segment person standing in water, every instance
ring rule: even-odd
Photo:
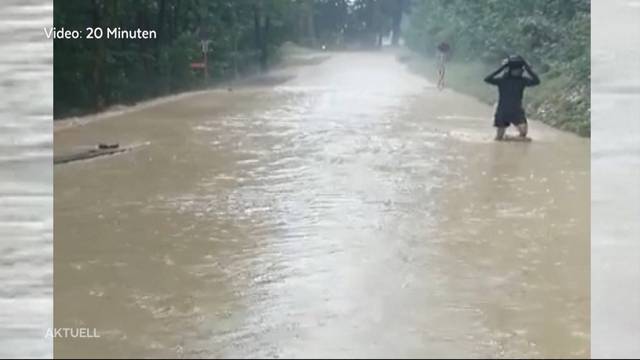
[[[445,71],[445,62],[449,59],[450,47],[447,42],[442,42],[437,46],[438,54],[438,81],[437,86],[439,90],[443,90],[445,85],[444,81]]]
[[[540,79],[527,62],[521,56],[509,56],[503,63],[501,67],[486,77],[484,81],[498,87],[499,97],[498,105],[495,113],[494,124],[496,128],[496,140],[500,141],[505,139],[506,129],[512,124],[517,127],[519,134],[519,140],[530,140],[527,138],[528,128],[527,120],[522,103],[523,95],[525,87],[535,86],[540,84]],[[523,76],[526,70],[527,76]]]

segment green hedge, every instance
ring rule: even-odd
[[[469,64],[474,69],[485,70],[469,81],[479,83],[486,74],[499,65],[501,59],[510,54],[520,54],[528,60],[541,76],[542,84],[531,91],[528,100],[528,110],[532,116],[552,125],[585,136],[590,135],[590,2],[585,0],[425,0],[414,2],[408,28],[405,33],[407,44],[411,49],[425,56],[433,56],[438,42],[446,41],[451,44],[454,63]]]

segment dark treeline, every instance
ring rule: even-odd
[[[155,30],[157,39],[106,39],[106,32],[101,40],[93,39],[72,40],[58,39],[54,41],[54,118],[99,111],[113,104],[129,104],[145,99],[204,86],[203,70],[190,68],[191,63],[203,61],[200,39],[208,39],[208,81],[217,81],[265,70],[278,59],[278,48],[288,40],[304,46],[338,48],[349,46],[379,47],[383,36],[393,33],[393,41],[398,42],[402,15],[409,0],[144,0],[56,0],[54,4],[54,24],[57,29],[80,30],[90,27]]]

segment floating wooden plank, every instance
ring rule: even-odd
[[[102,156],[112,155],[128,151],[132,148],[128,148],[114,147],[106,148],[102,147],[95,149],[91,149],[76,153],[58,156],[54,156],[54,164],[62,164],[76,161],[85,160]]]

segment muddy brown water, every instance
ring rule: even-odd
[[[60,153],[100,142],[143,145],[122,155],[55,166],[55,326],[96,328],[100,339],[55,339],[55,354],[61,357],[129,356],[228,357],[528,357],[580,357],[589,356],[589,141],[532,122],[532,143],[493,143],[490,107],[451,91],[438,92],[429,82],[408,72],[390,53],[341,53],[318,65],[299,68],[296,79],[272,88],[245,88],[234,91],[212,90],[55,133],[55,152]]]

